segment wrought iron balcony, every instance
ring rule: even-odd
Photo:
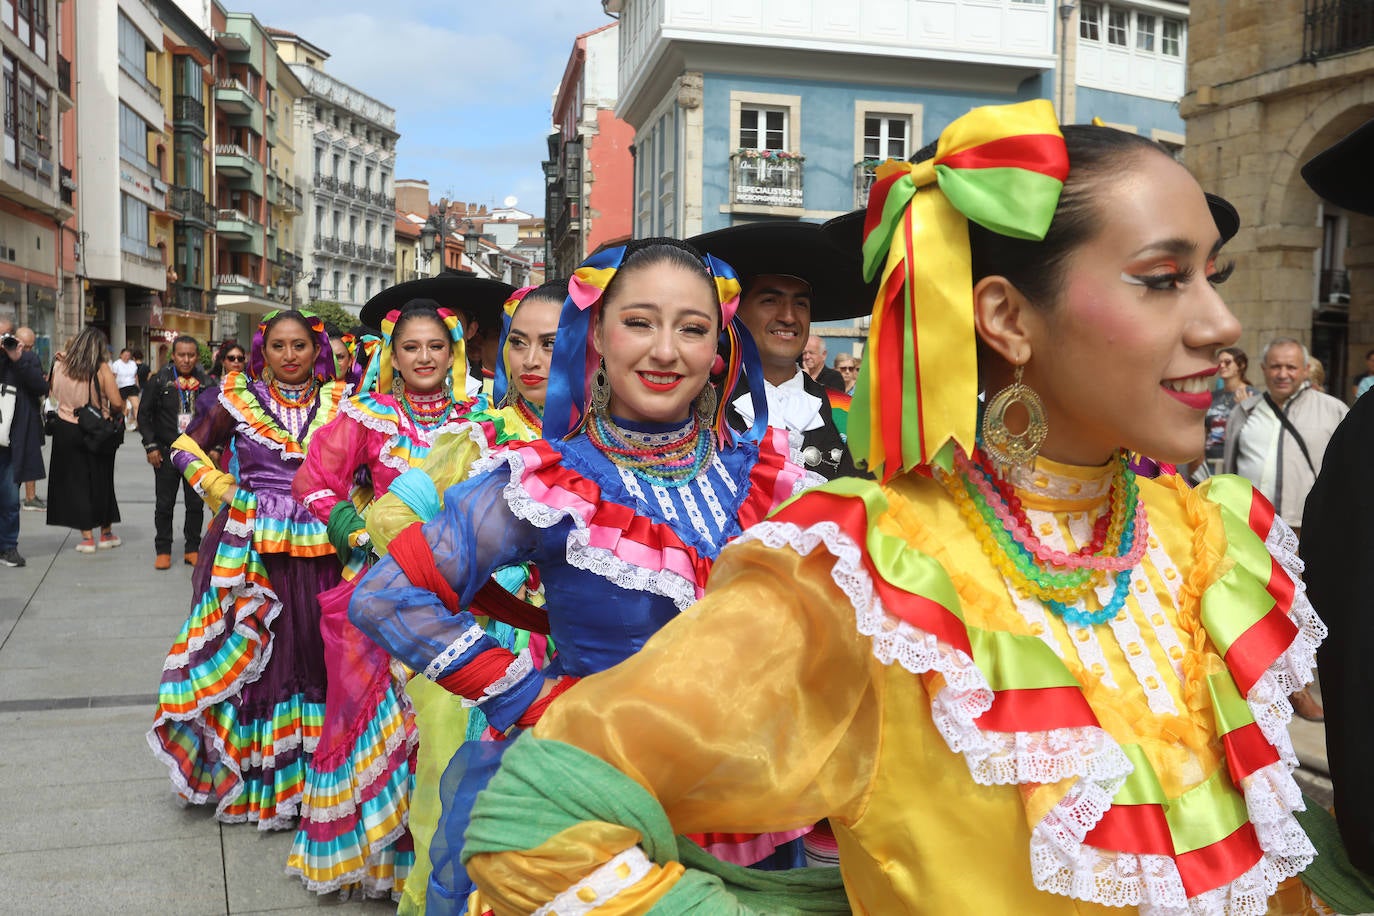
[[[859,209],[867,206],[870,189],[876,178],[876,170],[881,161],[866,159],[854,164],[854,206]]]
[[[208,227],[214,220],[211,215],[211,209],[200,191],[191,188],[173,185],[169,193],[169,208],[173,211],[181,214],[184,220],[198,222]]]
[[[76,188],[72,170],[65,167],[60,167],[59,172],[59,182],[61,199],[64,204],[70,205],[74,204],[74,195]]]
[[[59,53],[57,57],[57,74],[58,90],[61,95],[66,97],[69,107],[72,97],[71,74],[71,61]]]
[[[1304,12],[1304,45],[1303,60],[1310,62],[1326,57],[1374,45],[1374,3],[1369,0],[1306,0]]]
[[[799,154],[787,151],[767,150],[740,150],[731,155],[730,172],[731,203],[735,205],[776,207],[800,209],[804,207],[802,182],[804,158]]]
[[[204,134],[204,105],[201,101],[186,95],[179,94],[174,97],[174,123],[179,126],[191,126],[199,129],[200,133]]]
[[[177,309],[193,312],[205,312],[207,303],[204,291],[193,287],[177,284],[172,291],[172,306]]]

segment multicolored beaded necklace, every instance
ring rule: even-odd
[[[971,459],[956,449],[955,474],[940,474],[940,479],[978,539],[983,551],[1014,588],[1033,594],[1070,625],[1089,626],[1109,621],[1120,612],[1130,591],[1131,571],[1140,562],[1148,540],[1148,521],[1135,476],[1124,453],[1119,454],[1109,497],[1109,510],[1095,522],[1092,541],[1072,554],[1052,549],[1039,540],[1013,488],[997,474],[987,456],[978,448]],[[1109,577],[1114,581],[1113,596],[1101,610],[1093,612],[1076,605]]]
[[[514,403],[515,409],[522,421],[531,429],[537,431],[542,431],[542,410],[534,405],[522,396],[517,396]]]
[[[436,428],[444,423],[450,415],[454,406],[453,400],[444,389],[431,393],[415,393],[406,388],[398,399],[404,411],[416,427],[427,430]]]
[[[714,453],[709,429],[701,424],[694,413],[687,423],[678,429],[652,433],[629,430],[619,426],[605,413],[596,410],[586,432],[594,445],[618,467],[623,468],[652,485],[677,489],[695,478]]]
[[[273,379],[267,386],[270,395],[277,404],[289,409],[300,409],[306,407],[314,400],[319,388],[319,379],[312,377],[309,381],[300,385],[290,385]]]

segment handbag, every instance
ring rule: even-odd
[[[122,418],[114,420],[108,418],[104,410],[88,399],[87,403],[76,409],[75,413],[84,448],[92,454],[112,456],[123,443],[125,432],[125,425]]]
[[[10,439],[18,395],[18,388],[7,383],[0,383],[0,447],[9,447]]]

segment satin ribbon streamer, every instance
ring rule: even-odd
[[[908,469],[933,463],[948,467],[953,455],[945,446],[954,441],[970,452],[974,447],[977,401],[977,374],[968,219],[998,234],[1024,239],[1042,239],[1050,226],[1068,170],[1068,156],[1051,103],[1043,99],[1013,105],[980,107],[950,124],[940,136],[934,158],[917,164],[892,159],[880,166],[870,195],[864,230],[863,255],[866,280],[881,275],[867,346],[873,356],[863,361],[850,414],[848,444],[856,460],[863,461],[884,481]]]

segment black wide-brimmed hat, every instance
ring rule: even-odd
[[[1374,181],[1369,176],[1369,164],[1374,158],[1374,120],[1370,120],[1308,161],[1301,169],[1301,175],[1311,189],[1323,199],[1351,211],[1368,216],[1374,216]]]
[[[821,228],[834,246],[858,252],[862,251],[863,233],[866,211],[861,209],[834,218],[823,224]],[[1231,203],[1217,194],[1204,193],[1223,244],[1236,235],[1240,226],[1239,214]]]
[[[788,220],[750,222],[688,238],[688,243],[704,254],[710,254],[732,265],[746,290],[751,278],[768,274],[794,276],[810,284],[812,290],[810,315],[812,322],[849,319],[870,314],[877,290],[877,283],[865,283],[862,274],[861,252],[857,245],[846,249],[837,247],[817,223]]]
[[[475,319],[483,330],[500,327],[501,307],[516,288],[506,283],[478,276],[469,272],[446,271],[436,276],[403,282],[387,288],[373,296],[360,310],[359,321],[370,328],[379,328],[387,313],[417,299],[432,300],[441,306],[461,313],[469,319]]]

